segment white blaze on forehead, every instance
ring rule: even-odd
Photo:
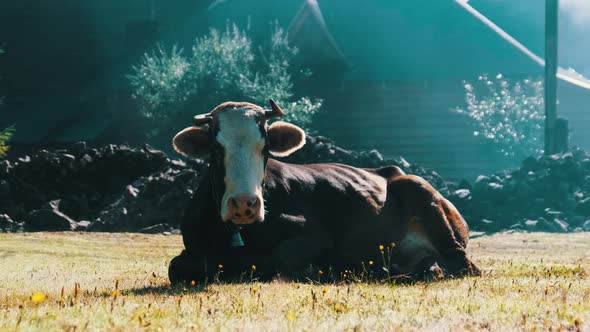
[[[262,221],[264,217],[264,204],[262,196],[262,188],[261,184],[264,176],[264,159],[262,153],[265,141],[260,131],[256,118],[257,112],[248,108],[243,108],[239,109],[233,109],[219,113],[219,131],[217,135],[217,141],[224,147],[225,187],[225,192],[222,199],[221,210],[221,217],[225,216],[227,211],[227,203],[229,198],[238,195],[250,195],[258,197],[261,203],[261,207],[257,219]]]

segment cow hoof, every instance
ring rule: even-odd
[[[423,272],[423,281],[427,282],[431,282],[440,280],[445,278],[446,276],[442,269],[438,264],[436,261],[435,263],[431,265],[428,269]]]

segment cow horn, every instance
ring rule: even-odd
[[[272,98],[268,100],[271,106],[271,110],[265,112],[265,117],[268,119],[276,117],[279,117],[284,115],[284,113],[281,108],[277,105],[275,101]]]
[[[200,114],[195,116],[194,119],[194,124],[197,126],[207,124],[211,121],[212,117],[210,113],[205,113],[207,114]]]

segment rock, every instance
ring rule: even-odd
[[[5,214],[0,214],[0,231],[8,232],[11,231],[15,228],[16,224],[10,217],[9,215]]]
[[[80,165],[83,167],[85,167],[89,165],[93,162],[93,158],[88,154],[84,154],[80,159]]]
[[[19,158],[18,159],[19,162],[24,164],[25,163],[29,163],[31,160],[30,156],[26,155],[26,156]]]
[[[575,208],[575,211],[579,214],[586,217],[590,217],[590,197],[588,197],[583,199],[578,202]]]
[[[35,210],[30,213],[25,223],[25,227],[27,231],[74,231],[77,227],[77,223],[66,215],[57,210],[49,209],[38,209],[40,210]]]
[[[559,219],[560,218],[556,218],[552,220],[554,224],[555,225],[558,232],[562,232],[564,233],[569,231],[569,224],[563,220]]]
[[[491,191],[495,192],[502,191],[504,187],[503,185],[498,183],[492,182],[487,185],[487,188]]]
[[[399,158],[400,166],[400,167],[404,169],[405,170],[409,169],[411,166],[411,164],[406,160],[402,157]]]
[[[369,152],[369,156],[380,162],[382,162],[384,159],[383,155],[378,151],[374,149]]]
[[[538,231],[549,232],[557,232],[560,230],[559,229],[555,224],[550,222],[546,219],[542,217],[540,218],[539,218],[536,226],[537,226],[536,230]]]
[[[80,141],[71,145],[71,152],[78,156],[83,154],[87,148],[86,142],[82,141]]]
[[[469,189],[459,189],[454,192],[454,195],[460,199],[464,200],[471,199],[471,193]]]
[[[67,153],[63,153],[65,154],[62,154],[63,163],[67,169],[71,170],[75,168],[75,164],[76,160],[75,156],[72,155]]]
[[[87,231],[91,223],[90,221],[82,220],[78,222],[77,221],[75,230],[78,231]]]
[[[524,223],[526,229],[531,230],[529,231],[534,231],[536,229],[538,222],[538,220],[526,220]]]
[[[480,222],[480,229],[486,231],[486,232],[495,231],[497,230],[497,225],[491,220],[485,219],[481,219]]]
[[[574,227],[573,228],[577,227],[582,226],[586,219],[584,217],[577,215],[576,215],[569,217],[567,220],[570,227],[570,228]]]
[[[9,174],[10,170],[12,167],[9,161],[7,160],[3,160],[1,161],[0,162],[0,176],[3,176]]]
[[[129,195],[134,198],[137,197],[138,193],[139,193],[139,189],[136,188],[131,185],[127,185],[126,190]]]
[[[48,202],[42,205],[42,208],[55,210],[59,209],[61,201],[60,199],[56,199]]]
[[[490,178],[487,176],[483,175],[479,175],[476,179],[475,183],[477,184],[484,183],[486,184],[490,182]]]
[[[139,232],[141,233],[152,234],[156,234],[160,233],[167,232],[170,234],[169,232],[171,228],[168,224],[167,224],[161,223],[163,224],[158,224],[140,229]]]
[[[527,157],[522,163],[522,167],[520,168],[524,171],[534,171],[538,168],[539,164],[538,160],[536,158],[532,157]]]

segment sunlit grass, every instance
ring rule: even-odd
[[[159,329],[236,330],[414,330],[478,330],[482,329],[505,330],[564,328],[590,329],[590,234],[522,234],[500,235],[475,239],[470,243],[472,259],[485,271],[484,277],[405,285],[393,285],[382,283],[319,284],[303,283],[248,283],[233,285],[199,285],[171,288],[166,278],[167,262],[180,251],[182,242],[179,236],[116,234],[35,233],[31,234],[0,234],[0,283],[2,291],[0,299],[0,330],[97,330]]]

